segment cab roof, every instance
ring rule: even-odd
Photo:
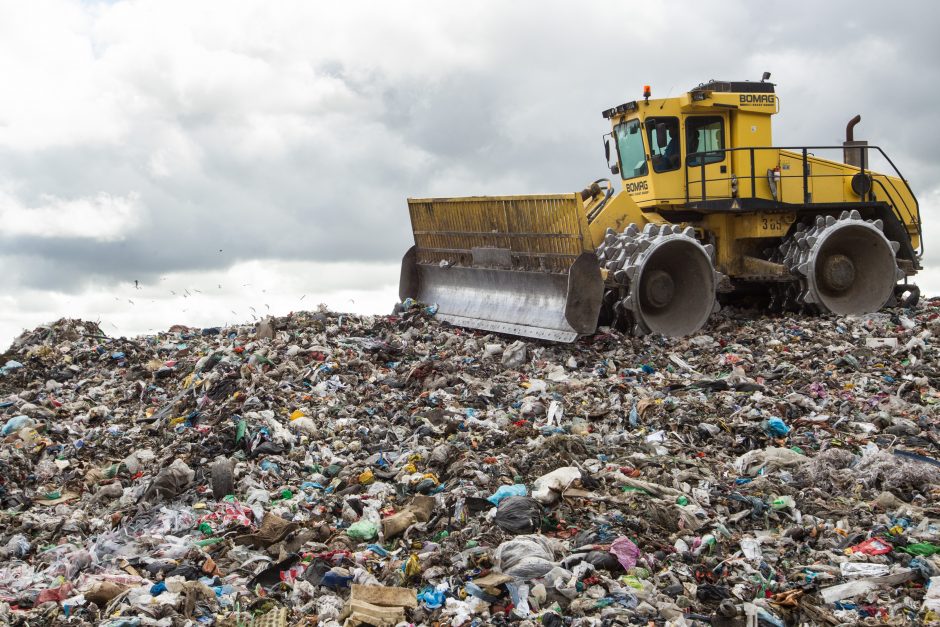
[[[710,80],[709,82],[703,83],[690,90],[690,93],[706,91],[737,93],[775,93],[775,87],[774,83],[764,82],[740,81],[724,81]]]
[[[702,100],[706,92],[729,93],[775,93],[775,84],[763,81],[759,82],[747,81],[721,81],[712,79],[693,88],[688,93],[692,95],[699,94],[698,98],[692,100]],[[603,111],[602,115],[604,119],[610,119],[620,115],[638,110],[638,103],[634,100]]]

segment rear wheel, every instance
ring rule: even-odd
[[[837,218],[830,216],[818,216],[812,226],[802,225],[780,245],[778,254],[782,261],[797,278],[797,282],[785,290],[782,303],[785,308],[800,307],[843,315],[868,313],[881,309],[892,297],[896,282],[904,276],[897,264],[896,253],[900,244],[888,240],[882,232],[883,226],[880,220],[864,220],[857,211],[845,211]]]

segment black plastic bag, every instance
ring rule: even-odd
[[[505,531],[514,534],[530,533],[539,529],[542,515],[542,505],[532,497],[516,496],[503,499],[498,506],[495,521],[496,525]]]

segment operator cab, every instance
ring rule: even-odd
[[[650,99],[650,88],[644,87],[644,100],[628,102],[603,112],[603,116],[611,121],[614,150],[607,146],[608,164],[614,156],[611,172],[621,175],[624,188],[644,210],[668,210],[668,205],[686,205],[697,197],[730,199],[739,193],[737,171],[751,168],[748,152],[730,148],[771,146],[770,116],[779,110],[773,83],[711,81],[703,84],[678,97],[663,99]],[[767,167],[775,158],[767,151],[760,150],[753,167]]]

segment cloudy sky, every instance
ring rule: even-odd
[[[344,311],[386,313],[396,300],[399,258],[412,242],[405,200],[409,196],[570,192],[605,174],[602,109],[639,97],[643,84],[652,84],[654,98],[675,95],[709,79],[754,79],[771,70],[783,110],[775,119],[776,144],[840,144],[847,119],[859,112],[864,118],[855,135],[887,149],[918,194],[926,227],[927,269],[917,280],[931,294],[940,289],[940,145],[935,113],[940,88],[940,5],[930,1],[894,3],[888,13],[884,2],[794,2],[782,7],[747,1],[642,3],[624,2],[255,2],[0,0],[0,350],[20,331],[65,315],[97,320],[110,335],[130,335],[182,324],[213,325],[312,307],[321,302]]]

